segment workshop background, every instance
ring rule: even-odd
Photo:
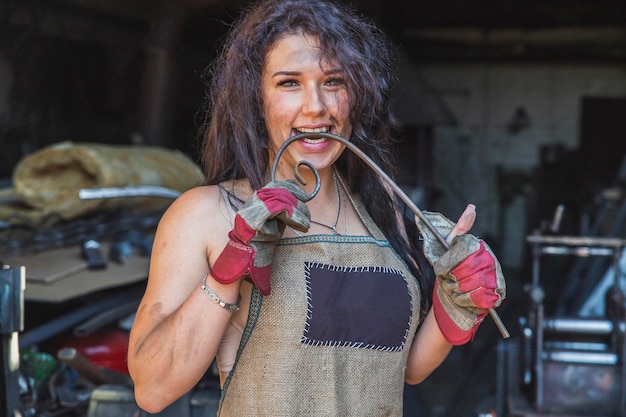
[[[401,58],[394,104],[403,127],[401,150],[402,187],[422,210],[439,211],[454,220],[469,202],[477,206],[477,222],[472,232],[488,240],[501,260],[510,289],[500,313],[514,340],[520,333],[519,319],[534,310],[525,288],[535,276],[529,234],[543,234],[624,238],[624,192],[626,181],[626,2],[620,0],[521,1],[432,0],[351,0],[352,4],[381,26],[397,44]],[[14,187],[13,173],[21,160],[48,146],[64,142],[131,146],[150,145],[181,153],[197,162],[198,128],[202,121],[205,90],[204,75],[234,17],[248,3],[243,0],[0,0],[0,190]],[[407,388],[407,415],[441,417],[505,415],[498,372],[502,337],[488,318],[473,344],[455,349],[445,364],[423,385]],[[92,289],[93,293],[67,293],[44,299],[45,288],[29,294],[29,272],[26,268],[25,335],[35,349],[41,340],[27,331],[45,325],[45,316],[65,315],[94,297],[142,284],[145,262],[142,258],[130,280]],[[546,311],[575,316],[592,294],[593,288],[581,286],[570,259],[547,265]],[[0,244],[0,261],[7,262],[17,251]],[[8,231],[15,225],[0,217],[0,242]],[[612,266],[603,264],[591,281],[599,283]],[[611,415],[625,415],[623,390],[617,408]],[[622,240],[607,245],[621,254]],[[553,409],[537,415],[563,415]],[[90,417],[105,416],[90,408]],[[616,374],[625,388],[622,369]],[[32,233],[40,238],[44,226]],[[568,289],[569,299],[563,299],[563,288]]]

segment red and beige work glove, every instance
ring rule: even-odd
[[[237,213],[234,220],[234,227],[229,233],[230,240],[215,262],[210,274],[220,283],[229,284],[244,276],[248,277],[263,295],[269,295],[271,290],[271,267],[275,246],[282,236],[286,226],[304,232],[308,231],[310,224],[310,212],[305,203],[310,197],[292,180],[271,182],[254,193],[250,201],[245,204]]]
[[[423,250],[426,257],[431,264],[437,277],[433,297],[433,306],[435,317],[439,327],[447,341],[454,345],[461,345],[472,340],[480,324],[491,308],[498,307],[506,296],[506,284],[499,261],[485,242],[470,234],[462,234],[454,237],[448,250],[444,247],[430,230],[416,217],[416,222],[423,236]],[[423,212],[426,219],[445,237],[451,232],[456,224],[439,213]]]

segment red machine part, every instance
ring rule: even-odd
[[[113,327],[108,327],[100,329],[85,337],[75,337],[71,333],[60,335],[42,344],[42,350],[46,351],[56,357],[57,352],[64,347],[73,347],[96,365],[111,370],[123,373],[128,374],[127,361],[127,355],[129,339],[129,331]]]

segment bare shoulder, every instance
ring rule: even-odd
[[[203,210],[209,210],[213,211],[217,209],[223,209],[230,204],[226,199],[224,195],[229,194],[235,201],[241,196],[245,200],[252,192],[247,181],[243,180],[231,181],[224,184],[223,187],[217,185],[203,186],[198,186],[188,190],[175,200],[171,207],[173,211],[186,210],[197,208]]]
[[[226,202],[223,196],[221,189],[217,186],[198,186],[186,191],[175,200],[166,211],[161,220],[159,227],[161,229],[172,227],[180,231],[194,231],[194,235],[198,232],[212,233],[217,232],[221,229],[230,225],[230,220]]]
[[[191,256],[190,252],[206,257],[213,258],[215,254],[214,251],[221,251],[228,240],[228,232],[232,229],[234,216],[234,212],[229,201],[228,194],[222,187],[215,185],[209,186],[198,186],[183,193],[172,203],[163,216],[159,224],[157,236],[159,243],[163,242],[163,249],[169,251],[176,250],[170,247],[166,248],[165,241],[177,246],[178,250],[187,250],[186,254],[179,251],[178,255],[187,257]],[[246,182],[242,180],[235,183],[238,190],[245,186]]]
[[[182,209],[185,210],[189,210],[194,208],[209,209],[218,207],[223,199],[220,187],[216,185],[211,185],[209,186],[198,186],[190,189],[181,194],[172,204],[168,211],[172,210],[177,211]]]
[[[199,186],[184,192],[170,205],[162,217],[157,228],[151,257],[147,296],[149,300],[176,305],[195,287],[198,281],[208,271],[209,263],[223,248],[228,240],[228,233],[232,227],[226,203],[218,186]]]

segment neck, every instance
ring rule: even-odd
[[[334,234],[340,234],[337,228],[339,222],[342,209],[342,201],[341,192],[337,176],[333,169],[331,176],[330,182],[327,180],[322,183],[326,185],[323,188],[325,197],[324,201],[319,201],[317,205],[319,209],[315,210],[311,209],[311,223],[320,226],[329,230]]]

